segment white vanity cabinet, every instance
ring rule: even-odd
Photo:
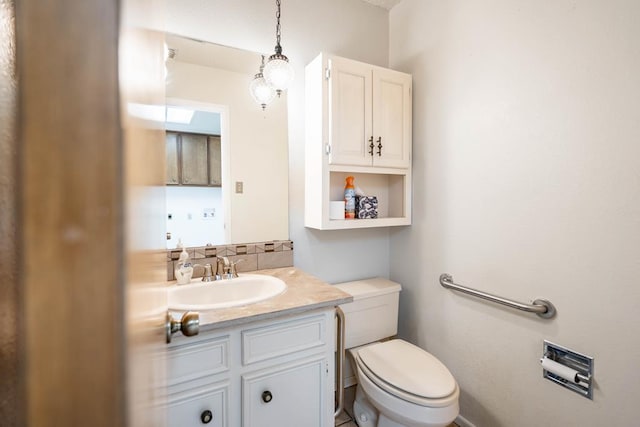
[[[235,427],[290,426],[326,427],[333,426],[334,396],[334,353],[335,349],[334,308],[330,307],[301,314],[241,325],[227,329],[204,331],[198,336],[189,338],[179,337],[169,346],[168,369],[168,427],[214,426]]]
[[[305,191],[305,226],[323,230],[404,225],[411,224],[412,77],[408,74],[335,56],[321,54],[306,66],[305,75],[306,128]],[[355,220],[330,220],[329,215],[329,202],[342,200],[346,176],[355,176],[355,184],[367,194],[378,198],[378,218]]]

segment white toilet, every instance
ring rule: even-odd
[[[337,287],[353,296],[354,301],[340,306],[345,314],[345,346],[349,351],[358,382],[352,416],[360,427],[445,427],[455,420],[459,412],[458,400],[459,390],[457,383],[447,368],[434,356],[418,347],[400,339],[381,341],[397,334],[399,292],[401,288],[400,284],[381,278],[369,279],[338,284]]]

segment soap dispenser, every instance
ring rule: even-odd
[[[188,253],[185,248],[180,239],[179,238],[178,247],[182,247],[182,251],[180,255],[174,272],[176,278],[179,285],[187,284],[190,283],[193,273],[193,267],[189,257]]]

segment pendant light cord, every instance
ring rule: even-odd
[[[281,37],[281,28],[280,24],[281,8],[281,0],[276,0],[277,9],[276,14],[277,21],[276,28],[276,46],[275,48],[276,54],[281,54],[282,50],[280,43]]]

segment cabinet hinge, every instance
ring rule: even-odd
[[[329,144],[325,144],[325,153],[326,155],[330,155],[331,153],[331,145]]]
[[[331,79],[330,78],[331,71],[330,68],[326,68],[325,71],[325,79],[327,80]]]

